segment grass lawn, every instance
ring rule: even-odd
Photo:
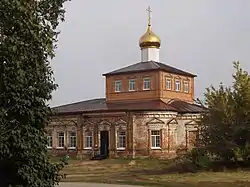
[[[170,172],[168,168],[170,167],[171,163],[168,161],[152,159],[138,159],[133,161],[128,159],[110,159],[99,161],[82,161],[74,159],[69,159],[69,165],[66,166],[62,172],[68,175],[63,181],[72,182],[90,182],[111,183],[130,184],[152,186],[180,187],[196,187],[200,186],[205,187],[240,187],[238,186],[250,187],[250,172],[212,172],[190,173],[182,173],[184,174]]]

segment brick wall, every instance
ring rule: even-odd
[[[110,148],[110,156],[113,157],[128,157],[126,156],[135,157],[172,157],[175,155],[178,148],[187,146],[192,148],[195,141],[197,130],[196,132],[197,126],[195,122],[195,118],[193,114],[181,116],[174,112],[169,112],[148,112],[132,113],[128,112],[127,115],[126,138],[126,148],[123,150],[118,150],[116,146],[118,140],[116,133],[119,128],[125,125],[109,124],[107,130],[110,131]],[[90,126],[88,127],[78,128],[82,125],[72,125],[71,121],[72,117],[70,118],[64,118],[51,123],[48,128],[54,132],[52,154],[60,156],[65,155],[68,149],[57,149],[56,132],[65,130],[65,132],[74,128],[77,130],[77,148],[74,150],[68,150],[68,154],[72,156],[78,154],[82,158],[89,158],[92,154],[92,150],[84,149],[84,133],[83,129],[87,128],[92,131],[96,131],[94,134],[93,141],[99,145],[97,135],[102,128],[94,128]],[[159,130],[161,139],[160,140],[161,144],[159,149],[152,148],[151,143],[151,130]],[[112,118],[96,118],[106,120],[110,120],[110,124],[112,122]],[[80,120],[76,120],[80,124],[84,123]],[[77,117],[73,119],[78,119]]]
[[[172,74],[161,71],[160,74],[160,98],[164,100],[175,99],[177,98],[178,99],[193,103],[194,95],[194,78],[190,77],[182,76],[174,74]],[[180,91],[175,91],[175,80],[179,80],[181,84],[181,88]],[[166,87],[166,80],[169,79],[170,79],[172,84],[170,85],[172,86],[171,90],[168,90]],[[189,88],[188,92],[184,92],[184,82],[187,82],[189,86]]]
[[[159,98],[159,87],[158,83],[159,77],[159,73],[155,72],[141,73],[135,73],[131,75],[129,75],[131,74],[110,76],[106,77],[106,100],[109,102],[119,101],[128,100],[136,100],[143,99],[147,100],[152,99]],[[152,78],[151,79],[151,86],[150,90],[143,90],[143,79],[148,77]],[[114,86],[116,80],[121,80],[122,82],[122,88],[121,92],[115,92]],[[129,91],[129,80],[132,79],[136,80],[135,87],[135,91]]]
[[[172,74],[161,71],[151,71],[153,72],[139,73],[128,74],[122,75],[118,75],[110,76],[106,77],[106,98],[107,102],[123,101],[140,100],[160,99],[164,100],[175,99],[179,99],[190,102],[193,102],[194,94],[194,78],[190,77],[175,75],[177,74]],[[151,86],[150,90],[143,90],[143,79],[150,76],[151,80]],[[122,81],[122,88],[121,92],[115,92],[115,81],[118,80]],[[129,91],[129,79],[133,79],[136,81],[135,86],[136,87],[135,91]],[[179,80],[181,84],[181,91],[175,91],[175,80]],[[171,78],[172,84],[172,89],[169,91],[166,87],[166,80]],[[188,92],[184,92],[184,82],[187,82],[189,86]]]

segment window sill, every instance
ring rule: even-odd
[[[161,147],[151,147],[152,150],[161,150]]]
[[[143,91],[150,91],[150,89],[143,89]]]
[[[130,92],[135,92],[137,90],[127,90]]]
[[[85,147],[84,150],[91,150],[93,148],[91,147]]]
[[[52,149],[52,147],[47,147],[47,149]]]
[[[56,149],[66,149],[63,147],[56,147]]]
[[[70,150],[75,149],[76,149],[76,147],[68,147],[68,149],[72,149]]]
[[[125,148],[124,148],[120,147],[122,148],[117,148],[117,150],[125,150]]]

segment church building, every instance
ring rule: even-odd
[[[194,79],[196,75],[173,67],[161,62],[159,57],[161,42],[160,38],[152,31],[150,12],[150,6],[148,10],[149,14],[147,29],[139,40],[139,45],[141,52],[141,58],[139,62],[126,67],[103,74],[106,81],[106,97],[87,100],[55,107],[52,109],[54,113],[47,128],[48,138],[48,147],[54,155],[58,155],[67,153],[71,155],[75,155],[79,158],[90,158],[94,156],[100,156],[112,158],[119,157],[172,157],[176,155],[176,151],[180,149],[188,149],[193,147],[197,134],[197,121],[204,109],[203,107],[194,103],[194,92],[195,90]]]

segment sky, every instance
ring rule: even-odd
[[[54,71],[55,82],[60,86],[52,95],[51,106],[54,106],[96,98],[105,97],[105,78],[101,74],[117,69],[139,62],[140,62],[140,49],[138,43],[140,38],[146,30],[147,24],[147,13],[146,9],[150,4],[152,11],[152,30],[161,38],[160,61],[167,64],[186,71],[196,74],[195,85],[195,98],[202,98],[206,88],[212,85],[217,86],[221,82],[226,85],[232,84],[232,75],[234,72],[232,61],[240,61],[241,65],[243,69],[250,72],[250,0],[151,0],[128,0],[124,1],[116,0],[73,0],[65,4],[66,13],[64,22],[60,24],[59,29],[60,33],[56,51],[56,57],[52,60],[51,65]]]

